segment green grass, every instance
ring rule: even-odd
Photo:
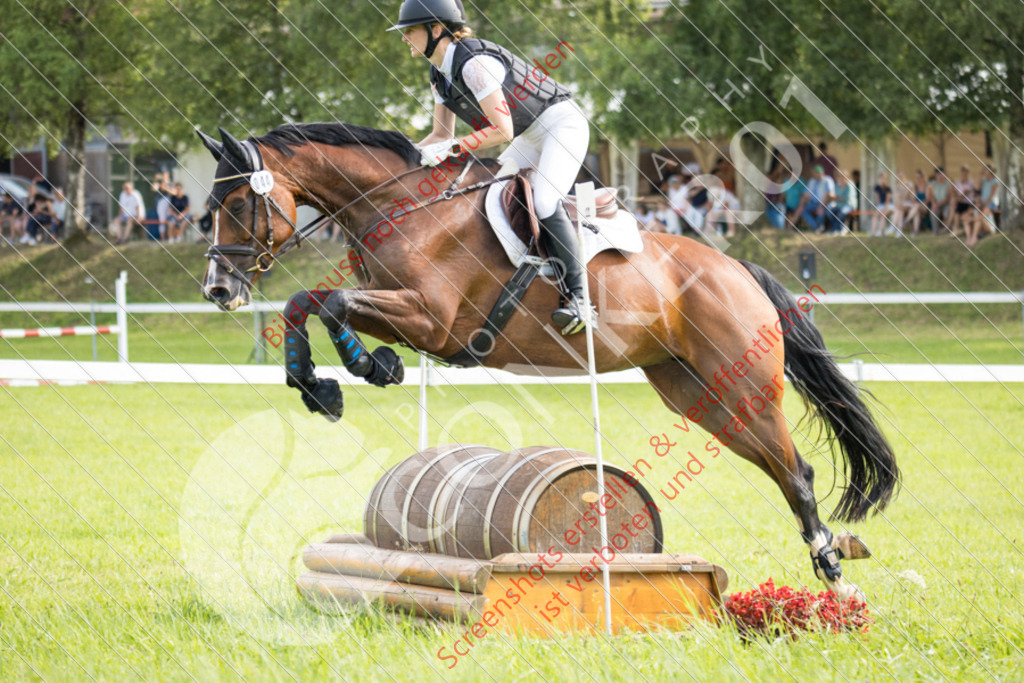
[[[764,265],[794,292],[802,286],[795,276],[798,251],[810,248],[817,252],[818,272],[814,281],[828,292],[873,291],[1024,291],[1024,233],[983,240],[973,252],[947,238],[929,236],[914,240],[820,237],[788,233],[762,232],[735,240],[727,254]],[[865,361],[923,363],[1018,363],[1023,360],[1021,306],[1001,305],[882,306],[878,307],[842,305],[816,309],[816,319],[831,349],[839,355],[866,354]],[[0,299],[31,301],[111,301],[113,281],[121,269],[129,272],[129,300],[133,302],[200,302],[198,281],[206,265],[201,245],[133,244],[117,250],[91,242],[66,251],[56,246],[0,252]],[[253,321],[251,313],[190,316],[142,315],[130,319],[130,359],[144,362],[247,363],[253,350]],[[349,251],[337,243],[313,243],[288,255],[265,284],[263,293],[269,300],[284,300],[300,287],[314,288]],[[49,340],[0,340],[0,358],[91,360],[93,343],[84,337]],[[0,314],[0,328],[87,324],[88,316],[47,314]],[[317,362],[336,362],[325,335],[317,329],[312,336],[321,354]],[[99,360],[116,360],[116,343],[112,338],[97,341]],[[99,324],[114,323],[112,314],[98,317]],[[85,284],[86,277],[93,277],[97,284]],[[275,361],[281,351],[270,348]]]
[[[845,563],[846,574],[866,591],[876,623],[867,635],[821,635],[744,645],[733,631],[706,626],[676,634],[536,640],[489,635],[449,673],[434,654],[462,632],[424,628],[375,616],[325,617],[306,608],[292,590],[302,546],[333,531],[360,530],[365,495],[384,470],[416,449],[415,387],[349,390],[346,419],[333,425],[303,412],[296,395],[282,387],[125,386],[0,389],[0,679],[213,680],[422,680],[456,676],[460,680],[723,680],[876,680],[1019,679],[1024,675],[1024,572],[1020,569],[1024,531],[1022,386],[873,384],[869,387],[886,407],[875,411],[895,448],[905,476],[904,492],[884,514],[855,527],[874,551],[875,559]],[[617,386],[601,393],[607,459],[625,466],[644,456],[656,461],[645,483],[663,507],[668,551],[698,553],[728,568],[734,590],[745,590],[772,576],[780,584],[819,586],[777,488],[758,469],[730,454],[710,461],[701,476],[671,503],[657,491],[679,465],[651,455],[649,436],[671,430],[672,417],[645,386]],[[591,450],[586,387],[528,388],[537,403],[528,411],[518,390],[493,387],[431,389],[431,443],[464,440],[500,446],[555,443]],[[817,492],[826,509],[835,503],[830,456],[800,438],[797,445],[817,470]],[[680,441],[676,453],[703,445],[702,437]],[[786,398],[791,419],[801,415],[795,396]]]

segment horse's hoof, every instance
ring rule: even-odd
[[[871,552],[864,542],[856,535],[845,532],[835,536],[832,541],[831,547],[839,553],[840,559],[866,559],[872,556]]]
[[[375,362],[371,371],[365,378],[367,382],[379,387],[384,387],[391,384],[401,384],[404,379],[404,364],[401,358],[389,347],[379,347],[369,354]]]
[[[323,414],[330,422],[337,422],[343,415],[343,394],[338,382],[333,379],[318,379],[315,386],[310,390],[302,393],[302,400],[310,412]]]
[[[832,589],[842,603],[850,598],[854,598],[858,601],[866,604],[866,595],[854,584],[844,580],[836,583]]]

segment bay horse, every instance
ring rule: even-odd
[[[336,382],[315,378],[304,323],[306,316],[318,312],[349,371],[381,386],[401,381],[401,360],[387,347],[366,351],[360,332],[387,343],[399,342],[441,358],[465,350],[514,270],[485,217],[483,184],[494,177],[494,164],[459,162],[455,166],[421,167],[419,151],[404,134],[345,124],[286,124],[262,136],[239,141],[222,129],[220,141],[198,133],[218,162],[211,203],[216,223],[202,295],[229,311],[251,301],[251,284],[297,241],[296,206],[308,205],[334,217],[363,261],[358,288],[300,292],[289,302],[286,353],[287,383],[299,389],[309,409],[339,417],[342,398]],[[684,237],[644,232],[641,253],[601,252],[588,263],[589,287],[598,311],[595,330],[595,360],[598,373],[640,367],[669,410],[715,435],[713,441],[755,464],[777,483],[797,520],[801,536],[809,548],[816,575],[841,598],[864,595],[843,576],[839,559],[870,556],[856,535],[834,535],[818,518],[813,469],[796,450],[782,409],[784,373],[842,456],[847,484],[833,515],[842,522],[862,521],[870,511],[885,509],[901,479],[893,450],[874,421],[856,386],[844,377],[818,331],[781,283],[760,266],[732,259],[716,249]],[[562,337],[547,319],[560,300],[555,284],[540,278],[530,288],[481,363],[489,367],[541,373],[586,373],[585,334]],[[431,188],[431,202],[422,201],[425,186]]]

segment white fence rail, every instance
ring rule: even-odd
[[[118,363],[0,360],[0,378],[5,384],[51,382],[197,382],[255,384],[278,384],[284,381],[283,369],[277,366],[129,363],[127,314],[202,314],[223,313],[217,305],[208,303],[127,303],[127,274],[123,270],[115,283],[115,303],[0,302],[0,312],[33,313],[113,313],[117,315]],[[840,366],[850,379],[871,381],[1024,382],[1024,365],[994,365],[866,364],[857,361]],[[818,305],[845,305],[1020,304],[1024,315],[1024,292],[928,292],[924,293],[830,293],[818,297]],[[527,377],[497,370],[479,368],[470,370],[432,368],[428,377],[430,384],[553,383],[587,382],[585,375],[548,378]],[[254,302],[241,312],[253,312],[257,363],[262,360],[262,313],[282,313],[286,301]],[[639,370],[602,374],[602,383],[646,382]],[[419,382],[419,371],[410,367],[407,377],[412,381]],[[344,383],[350,383],[346,374],[335,371],[335,376]]]

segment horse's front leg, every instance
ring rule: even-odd
[[[285,350],[285,358],[286,382],[288,386],[299,389],[304,403],[310,411],[323,414],[331,421],[339,420],[343,412],[343,396],[338,382],[333,379],[318,379],[315,374],[315,365],[312,360],[306,322],[310,315],[319,312],[322,306],[325,294],[318,291],[299,291],[291,297],[286,307],[284,316],[286,323],[284,346]]]
[[[332,342],[344,365],[349,372],[356,376],[365,378],[370,384],[381,387],[391,384],[400,384],[404,378],[404,367],[401,358],[389,347],[379,347],[370,353],[349,320],[352,296],[352,290],[333,290],[324,300],[319,312],[319,317],[327,328]]]

